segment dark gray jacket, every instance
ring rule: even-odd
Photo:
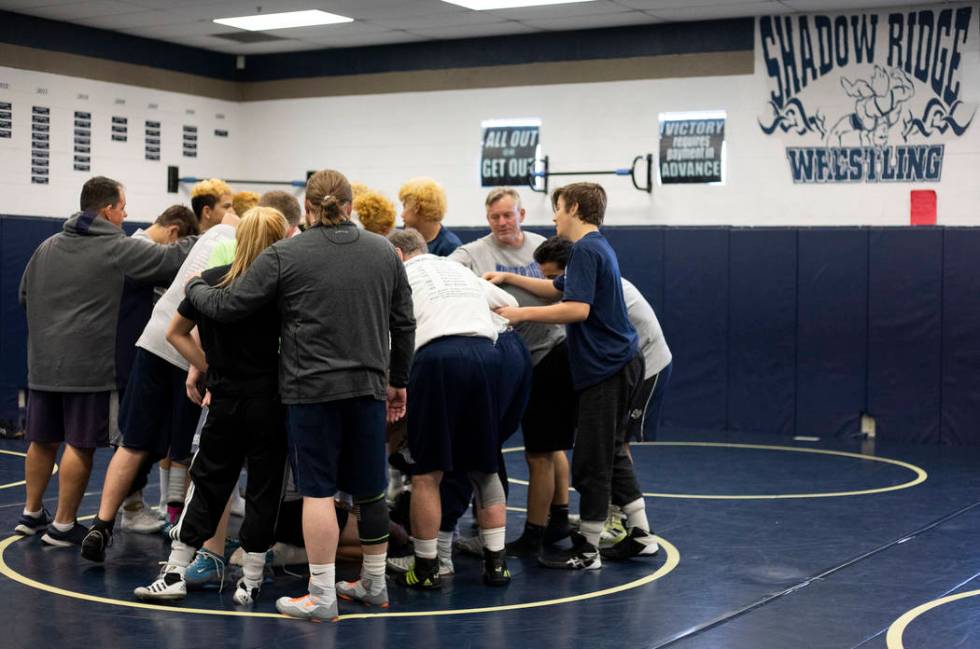
[[[117,389],[116,350],[120,307],[125,277],[139,284],[166,285],[172,281],[197,237],[189,237],[172,246],[161,246],[147,240],[128,237],[122,230],[103,218],[89,213],[78,213],[66,220],[62,231],[41,243],[29,261],[21,280],[18,301],[26,306],[28,327],[28,380],[30,389],[63,392],[91,392]]]
[[[414,346],[415,324],[411,291],[402,263],[388,240],[347,223],[336,226],[315,226],[293,238],[278,242],[261,253],[243,276],[224,289],[210,287],[198,277],[187,285],[186,293],[192,304],[205,316],[225,323],[240,319],[272,300],[278,304],[281,316],[280,385],[281,401],[290,404],[317,403],[369,395],[384,400],[387,385],[406,387]]]

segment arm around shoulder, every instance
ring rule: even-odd
[[[192,279],[185,288],[186,297],[201,314],[220,322],[235,322],[247,316],[277,297],[279,288],[280,264],[278,253],[273,246],[263,251],[246,271],[229,285],[223,288],[210,287],[204,280],[197,278]]]

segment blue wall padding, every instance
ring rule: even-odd
[[[944,445],[980,444],[980,319],[980,229],[964,228],[951,228],[944,231],[944,254],[942,363],[943,367],[941,440]]]
[[[713,430],[721,430],[727,428],[727,380],[729,287],[728,276],[729,233],[727,229],[672,228],[665,231],[664,295],[661,322],[673,354],[673,364],[670,391],[664,405],[662,422],[664,426]]]
[[[844,436],[859,432],[862,412],[876,417],[878,438],[889,441],[980,445],[980,266],[980,228],[758,228],[633,226],[603,229],[619,256],[622,273],[640,288],[657,312],[674,355],[674,370],[663,412],[663,426],[676,430],[721,431],[740,430],[786,435]],[[23,311],[17,303],[16,292],[23,269],[37,244],[61,228],[61,220],[0,216],[0,419],[17,419],[16,393],[26,385],[26,336]],[[488,233],[485,227],[452,228],[465,242]],[[550,237],[553,227],[537,226],[528,229]]]
[[[789,229],[732,229],[730,237],[729,295],[728,412],[728,428],[741,431],[762,431],[790,435],[794,433],[796,396],[797,264],[797,231]]]
[[[616,252],[618,257],[622,276],[631,281],[643,294],[658,314],[662,312],[664,303],[665,229],[623,227],[606,229],[605,235]]]
[[[26,386],[26,315],[18,300],[18,292],[21,277],[28,261],[36,248],[41,242],[61,229],[62,221],[55,219],[0,216],[0,299],[0,315],[2,322],[0,333],[0,388],[6,395],[0,399],[0,419],[15,420],[18,418],[16,392]]]
[[[800,229],[798,236],[797,407],[796,433],[803,435],[839,435],[857,434],[860,430],[860,416],[866,404],[867,371],[868,230],[856,228]]]
[[[890,440],[924,443],[938,443],[940,439],[941,390],[942,276],[943,231],[937,228],[904,229],[873,229],[870,234],[869,251],[869,283],[868,412],[876,418],[879,437]]]

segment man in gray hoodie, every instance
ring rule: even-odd
[[[127,215],[125,192],[120,182],[104,177],[94,177],[83,185],[80,200],[81,211],[66,220],[63,231],[42,242],[29,261],[20,284],[19,301],[26,308],[28,327],[28,392],[26,438],[30,442],[25,467],[27,498],[24,512],[14,531],[27,536],[47,530],[41,541],[60,548],[79,544],[87,531],[74,519],[89,478],[95,449],[107,446],[117,411],[116,393],[119,369],[116,364],[116,342],[124,280],[155,285],[170,283],[197,237],[188,237],[174,245],[160,246],[149,241],[128,237],[120,227]],[[66,444],[60,467],[58,505],[53,522],[43,505],[43,495],[47,487],[60,444]]]

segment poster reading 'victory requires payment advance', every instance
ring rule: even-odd
[[[661,184],[699,184],[723,182],[725,127],[725,112],[660,113],[660,147],[659,164]]]

